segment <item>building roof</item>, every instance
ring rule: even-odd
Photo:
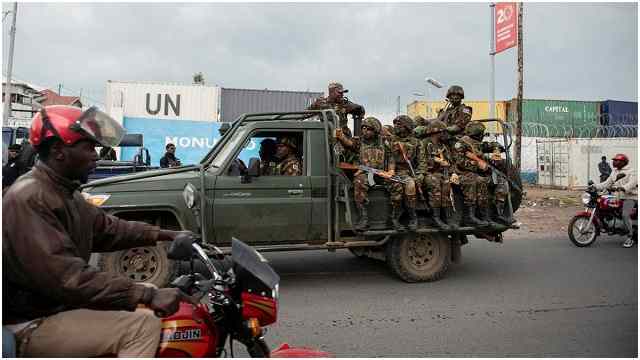
[[[49,89],[41,90],[39,93],[45,97],[39,101],[41,105],[45,106],[54,105],[71,105],[75,106],[82,107],[82,104],[79,97],[75,96],[63,96],[59,95],[55,92]]]

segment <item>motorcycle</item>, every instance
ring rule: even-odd
[[[187,239],[177,240],[172,243],[168,252],[170,259],[190,262],[191,272],[178,277],[170,284],[191,296],[201,299],[197,307],[187,302],[182,302],[177,313],[162,319],[162,332],[157,357],[219,357],[226,355],[225,344],[228,338],[231,358],[233,355],[233,341],[236,340],[246,346],[246,350],[251,357],[330,357],[330,353],[304,348],[293,348],[286,344],[281,345],[278,349],[271,351],[264,340],[264,327],[276,322],[277,318],[279,286],[279,276],[267,263],[266,259],[253,248],[234,238],[232,242],[232,250],[231,259],[225,258],[221,251],[214,246],[208,245],[223,258],[219,260],[211,260],[199,243]],[[194,256],[207,268],[207,276],[195,271]]]
[[[628,231],[625,226],[622,216],[622,211],[624,200],[620,199],[609,191],[605,194],[601,194],[594,188],[590,182],[589,186],[581,198],[582,202],[585,206],[585,210],[577,213],[571,220],[568,227],[568,234],[571,241],[578,247],[586,247],[592,245],[601,234],[614,235],[628,235]],[[637,206],[631,213],[633,237],[637,239]],[[616,181],[623,177],[619,175]]]

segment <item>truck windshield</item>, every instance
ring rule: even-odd
[[[223,146],[217,153],[214,160],[211,164],[214,167],[219,168],[223,165],[225,160],[231,155],[238,144],[240,142],[243,140],[247,132],[247,128],[241,125],[232,137]]]

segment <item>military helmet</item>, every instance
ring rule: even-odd
[[[405,115],[398,115],[393,121],[394,127],[404,127],[410,131],[413,130],[414,126],[414,122],[413,121],[409,116]]]
[[[362,126],[366,126],[373,129],[376,134],[378,134],[381,132],[382,126],[380,122],[377,118],[373,117],[369,117],[365,118],[362,123]]]
[[[288,146],[293,149],[297,149],[297,145],[294,138],[290,137],[284,137],[280,139],[279,144]]]
[[[427,120],[423,117],[419,115],[413,119],[415,123],[416,126],[423,126],[427,125]]]
[[[436,132],[445,130],[447,126],[444,122],[441,121],[436,119],[429,122],[426,126],[426,132],[429,133],[434,133]]]
[[[447,91],[446,95],[446,99],[447,98],[454,94],[459,94],[463,99],[464,97],[464,91],[462,87],[458,85],[452,85],[452,87],[451,85]]]
[[[472,121],[466,126],[465,131],[465,135],[475,138],[480,138],[485,135],[484,134],[485,129],[484,125],[480,122],[476,121]]]

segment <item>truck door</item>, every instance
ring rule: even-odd
[[[244,146],[232,157],[233,161],[229,161],[216,181],[214,196],[214,230],[217,243],[226,243],[235,237],[251,244],[281,244],[307,241],[311,215],[311,186],[309,174],[309,168],[304,155],[308,146],[303,131],[256,131],[247,138]],[[270,139],[278,141],[284,136],[295,139],[297,146],[296,155],[301,162],[302,176],[292,176],[272,175],[252,177],[250,182],[243,184],[241,175],[249,164],[251,158],[260,158],[259,151],[263,140]]]

